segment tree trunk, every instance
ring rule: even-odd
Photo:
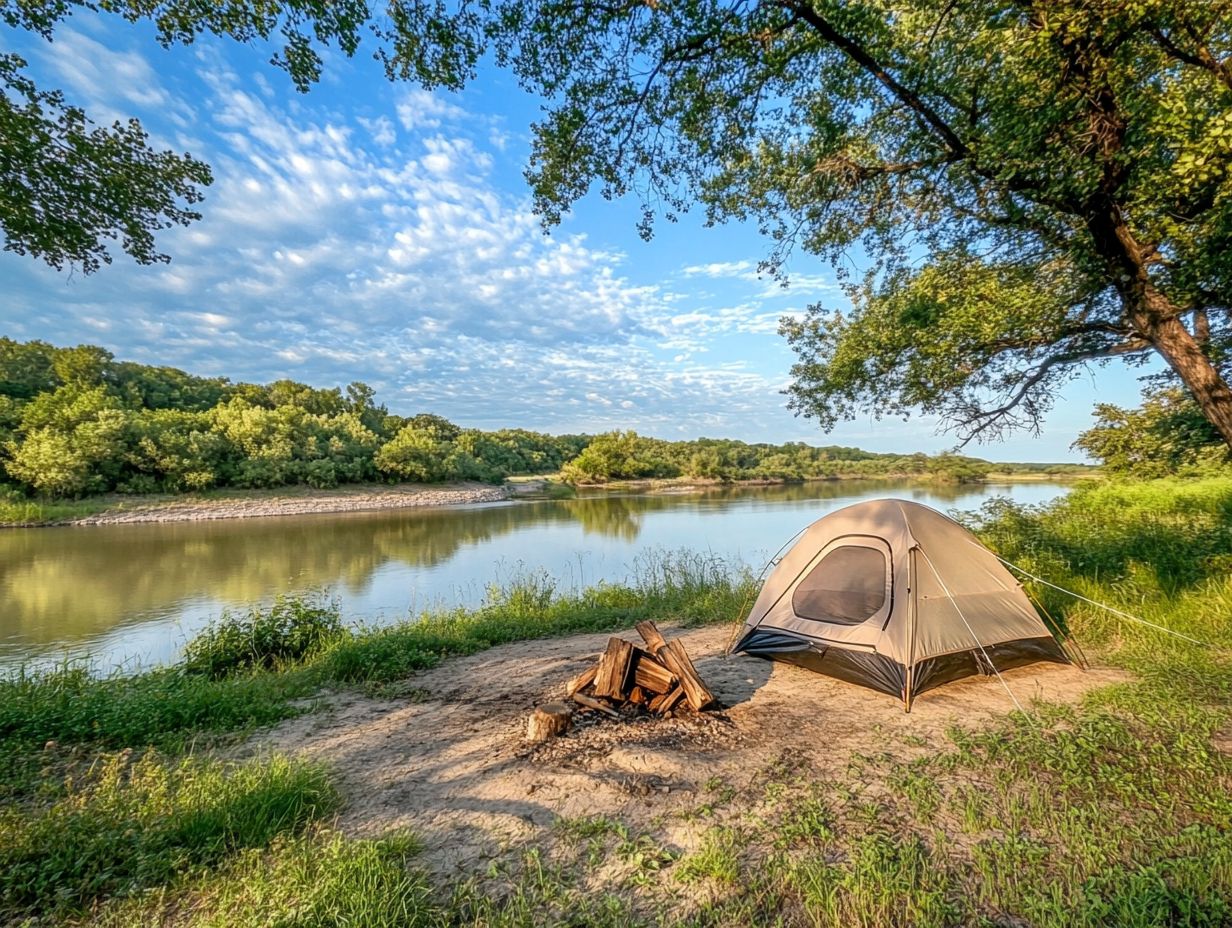
[[[1174,314],[1142,326],[1148,339],[1177,374],[1194,397],[1206,417],[1216,429],[1230,449],[1232,449],[1232,391],[1195,339]]]
[[[1169,298],[1156,287],[1149,274],[1147,257],[1155,252],[1154,246],[1145,247],[1138,242],[1118,204],[1110,202],[1089,217],[1088,226],[1096,248],[1108,261],[1111,280],[1116,280],[1128,320],[1137,332],[1151,344],[1168,363],[1191,393],[1205,416],[1232,451],[1232,390],[1204,352],[1196,337],[1187,330],[1179,317],[1181,313]],[[1204,320],[1197,319],[1194,328],[1201,334]]]

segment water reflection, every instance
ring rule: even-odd
[[[328,587],[350,615],[369,618],[404,615],[409,607],[435,602],[474,602],[484,586],[512,563],[544,569],[580,584],[623,579],[637,554],[649,548],[707,548],[727,557],[758,563],[803,525],[829,510],[862,498],[895,495],[942,507],[975,508],[985,496],[1001,493],[1026,502],[1044,501],[1064,491],[1055,485],[1028,484],[1005,488],[891,484],[881,481],[844,481],[763,488],[718,487],[695,493],[595,493],[568,500],[529,501],[456,509],[392,511],[273,519],[0,531],[0,662],[11,663],[52,647],[86,648],[111,660],[134,653],[125,640],[138,641],[155,660],[170,659],[182,638],[225,607],[269,600],[276,594]]]

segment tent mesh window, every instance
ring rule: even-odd
[[[842,624],[859,624],[876,615],[885,606],[888,569],[886,557],[880,550],[860,545],[843,545],[828,552],[797,587],[792,596],[793,611],[800,617],[817,621]]]

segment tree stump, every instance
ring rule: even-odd
[[[534,742],[541,742],[565,733],[570,725],[572,714],[572,708],[563,702],[550,702],[537,707],[528,719],[527,728],[527,740]]]

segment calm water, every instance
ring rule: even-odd
[[[366,623],[392,622],[431,606],[479,603],[487,586],[533,570],[546,570],[565,589],[628,578],[640,559],[665,550],[693,549],[760,568],[799,529],[827,512],[863,499],[894,495],[945,509],[974,509],[993,496],[1005,496],[1024,503],[1043,503],[1067,492],[1065,486],[1041,483],[956,487],[845,481],[784,487],[720,489],[694,494],[622,495],[600,493],[569,500],[512,502],[446,510],[413,510],[189,523],[0,530],[0,667],[87,656],[102,669],[173,661],[186,639],[223,610],[271,600],[277,594],[323,589],[340,601],[345,615]]]

